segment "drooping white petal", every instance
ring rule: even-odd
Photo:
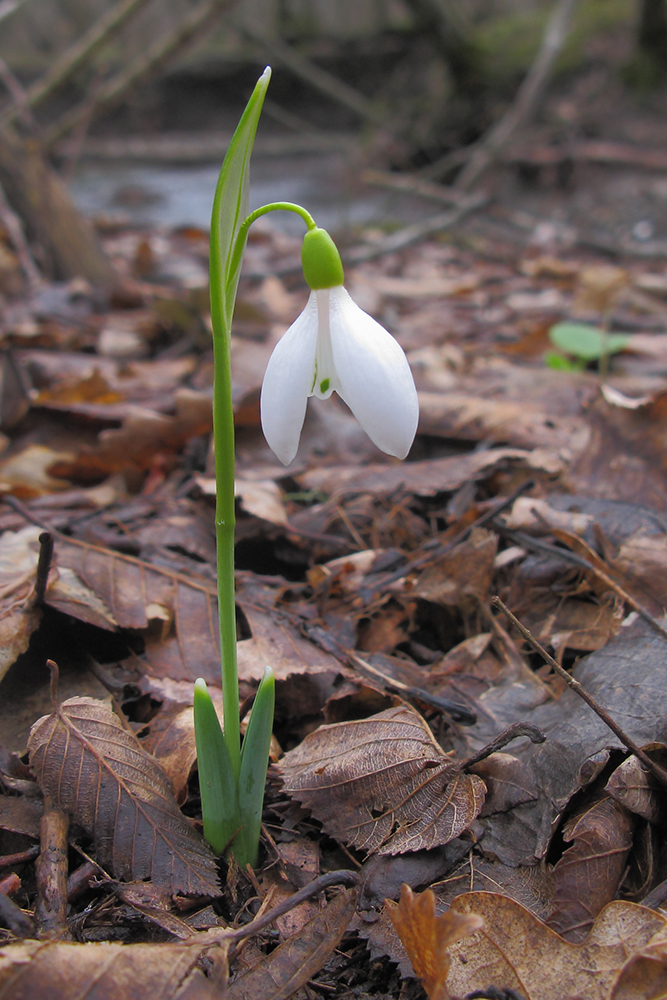
[[[419,414],[417,394],[407,358],[395,338],[370,316],[357,306],[343,287],[330,288],[330,329],[333,358],[340,385],[339,393],[373,442],[383,451],[402,459],[408,454],[416,433]]]
[[[318,331],[318,322],[316,292],[311,292],[307,306],[277,344],[269,360],[262,385],[260,404],[262,429],[268,444],[283,464],[288,465],[295,457],[305,416],[308,395],[312,392],[315,372],[315,359]]]

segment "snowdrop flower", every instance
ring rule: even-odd
[[[302,252],[304,276],[311,290],[307,306],[275,347],[267,366],[261,393],[261,421],[266,440],[278,458],[287,466],[295,457],[305,416],[308,396],[326,399],[335,391],[342,397],[372,441],[384,452],[402,459],[406,457],[416,434],[418,419],[417,393],[406,356],[394,337],[355,304],[343,286],[343,269],[338,250],[327,232],[315,226],[305,235]]]

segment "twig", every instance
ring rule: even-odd
[[[39,553],[34,590],[34,604],[40,604],[44,601],[53,554],[54,548],[54,539],[50,532],[44,530],[39,537],[40,549]]]
[[[0,856],[0,870],[16,865],[34,860],[40,852],[37,844],[25,850],[17,853]]]
[[[544,648],[525,626],[520,622],[506,606],[498,596],[494,596],[491,601],[492,606],[499,608],[508,619],[517,629],[523,637],[532,647],[582,700],[589,706],[608,727],[625,747],[634,754],[644,767],[651,772],[661,784],[667,785],[667,772],[657,765],[620,727],[578,681],[573,678]]]
[[[41,821],[40,832],[41,852],[35,864],[37,896],[34,913],[37,935],[42,938],[57,938],[62,939],[69,936],[67,920],[68,829],[69,821],[67,814],[52,803],[49,796],[45,796],[45,811]]]
[[[22,910],[11,898],[4,894],[0,893],[0,919],[11,931],[17,938],[25,938],[34,937],[34,929],[32,921],[28,913]]]
[[[533,744],[540,744],[546,741],[546,735],[538,728],[528,723],[515,723],[507,728],[487,745],[460,763],[461,768],[465,770],[482,761],[492,754],[501,750],[516,738],[527,737]]]
[[[29,107],[27,93],[4,59],[0,58],[0,77],[15,104],[16,110],[16,116],[20,118],[24,126],[30,131],[34,130],[36,123]]]
[[[148,0],[122,0],[100,17],[83,36],[62,54],[43,77],[34,83],[25,94],[25,105],[29,108],[35,108],[69,80],[85,62],[91,60],[103,45],[107,43],[129,18],[145,6]],[[15,99],[15,105],[0,118],[0,128],[5,127],[16,119],[23,112],[22,103]]]
[[[449,715],[453,720],[465,725],[474,725],[477,721],[477,715],[465,706],[448,700],[417,687],[408,685],[388,675],[363,659],[350,650],[346,650],[342,652],[350,662],[380,679],[388,690],[394,689],[409,697],[415,698],[432,706]]]
[[[401,250],[417,242],[434,233],[452,228],[459,223],[469,214],[487,204],[490,199],[485,195],[480,193],[469,197],[451,210],[432,216],[424,221],[406,226],[372,244],[354,248],[342,254],[343,260],[348,263],[358,263],[374,259],[385,254]]]
[[[434,182],[413,174],[385,172],[371,169],[363,171],[360,178],[362,182],[371,185],[385,187],[451,205],[467,204],[468,199],[466,195],[452,187]]]
[[[357,886],[359,879],[358,873],[349,870],[337,870],[325,874],[315,879],[287,899],[277,905],[265,914],[233,932],[223,931],[223,936],[233,942],[241,941],[245,938],[258,933],[278,918],[325,889],[337,885],[352,887]]]
[[[464,152],[467,163],[455,181],[455,187],[461,191],[468,190],[481,176],[520,127],[529,120],[543,94],[555,62],[567,38],[571,17],[578,0],[559,0],[548,21],[540,49],[530,69],[521,84],[512,105],[502,118],[477,142],[456,153],[459,163]],[[448,156],[431,165],[423,172],[423,176],[434,177],[441,176],[454,165],[452,157]]]

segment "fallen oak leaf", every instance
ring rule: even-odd
[[[399,903],[389,899],[385,901],[392,923],[403,944],[412,964],[415,974],[420,980],[430,1000],[450,1000],[450,994],[445,984],[451,963],[447,949],[454,942],[481,929],[484,924],[483,918],[475,914],[461,914],[451,910],[437,916],[435,893],[430,889],[416,895],[410,887],[403,883]]]
[[[455,942],[451,948],[451,965],[447,980],[449,991],[463,995],[487,988],[490,982],[498,989],[514,989],[528,1000],[609,1000],[624,964],[646,947],[654,935],[667,933],[667,919],[655,911],[626,901],[614,901],[606,906],[598,916],[586,941],[580,944],[567,942],[528,910],[507,896],[485,892],[473,892],[460,895],[453,900],[451,909],[460,914],[474,914],[484,918],[484,927],[474,935]]]
[[[43,791],[47,794],[94,838],[98,861],[117,878],[129,881],[149,878],[166,896],[174,894],[214,896],[219,892],[214,858],[209,848],[178,809],[167,775],[105,703],[88,697],[77,697],[58,705],[54,697],[55,713],[41,718],[33,725],[28,742],[30,761]],[[52,666],[52,691],[58,669]]]

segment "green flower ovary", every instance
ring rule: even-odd
[[[302,248],[302,265],[305,279],[311,290],[324,289],[342,285],[344,281],[344,273],[340,255],[330,235],[323,229],[316,227],[307,232],[304,238]]]

